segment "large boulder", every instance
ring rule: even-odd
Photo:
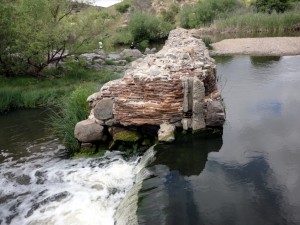
[[[94,109],[94,115],[96,119],[101,120],[105,120],[112,119],[113,117],[113,99],[109,98],[105,99],[103,99],[99,101],[96,105]]]
[[[74,132],[74,136],[81,142],[88,143],[102,140],[104,127],[94,122],[93,120],[87,119],[76,124]]]

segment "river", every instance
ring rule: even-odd
[[[217,70],[220,86],[226,107],[227,117],[222,137],[182,136],[173,144],[156,146],[154,161],[146,168],[153,174],[143,181],[141,188],[137,194],[139,199],[138,203],[137,218],[139,224],[159,225],[238,224],[300,224],[300,198],[298,191],[300,184],[300,121],[298,117],[300,110],[300,56],[286,57],[259,57],[237,56],[217,58]],[[143,166],[137,156],[125,162],[120,152],[107,152],[104,157],[93,159],[65,159],[64,148],[55,137],[49,135],[47,124],[43,122],[47,117],[45,110],[19,110],[0,116],[0,224],[95,224],[114,225],[113,215],[121,200],[134,185],[137,175]]]

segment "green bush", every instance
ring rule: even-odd
[[[125,2],[123,2],[116,4],[115,7],[118,12],[123,13],[127,12],[128,9],[131,5],[129,3]]]
[[[184,5],[184,6],[181,11],[179,15],[179,18],[181,27],[182,27],[187,29],[195,27],[196,24],[195,19],[195,10],[193,6],[189,5]]]
[[[236,0],[205,0],[198,3],[194,6],[184,6],[180,14],[180,22],[182,27],[187,28],[195,28],[206,25],[210,25],[213,21],[215,18],[225,16],[229,13],[236,9],[241,4]]]
[[[266,12],[270,14],[274,11],[275,11],[278,13],[282,13],[287,10],[287,9],[291,7],[290,2],[289,0],[256,0],[255,4],[254,4],[258,12]]]
[[[165,21],[155,16],[146,14],[141,12],[135,12],[130,18],[129,25],[128,23],[128,28],[135,42],[139,42],[145,40],[149,40],[149,41],[167,37],[170,30],[171,30],[175,27],[170,23]]]
[[[168,22],[173,23],[175,22],[175,17],[179,12],[179,6],[175,4],[172,4],[169,9],[170,10],[165,10],[164,8],[161,12],[161,13],[163,20]]]

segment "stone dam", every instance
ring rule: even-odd
[[[190,31],[183,29],[174,29],[170,34],[163,48],[157,53],[144,56],[132,62],[131,67],[125,71],[124,76],[117,80],[111,81],[103,85],[100,91],[89,96],[87,100],[91,110],[89,117],[85,120],[77,123],[74,133],[80,143],[87,143],[108,142],[110,149],[116,149],[118,141],[138,143],[142,146],[155,142],[173,142],[177,132],[194,132],[206,130],[212,128],[222,128],[225,121],[225,111],[221,96],[217,86],[216,67],[214,60],[209,56],[209,52],[202,40],[194,37]]]

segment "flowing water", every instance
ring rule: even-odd
[[[300,110],[300,56],[286,57],[243,57],[222,57],[217,59],[219,83],[223,95],[227,113],[227,119],[222,137],[216,136],[188,135],[178,138],[174,144],[155,146],[155,155],[151,150],[141,159],[136,157],[126,162],[119,152],[107,152],[104,157],[93,159],[65,159],[63,146],[45,129],[47,125],[39,120],[47,118],[47,113],[40,110],[28,110],[16,111],[0,116],[0,224],[43,224],[99,224],[109,225],[114,223],[114,213],[118,224],[181,225],[218,224],[254,224],[300,224],[300,196],[298,192],[300,185],[300,121],[298,117]],[[150,160],[154,160],[147,168],[143,168]]]
[[[47,117],[46,113],[40,110],[23,110],[0,116],[1,129],[0,134],[1,139],[0,150],[0,224],[12,224],[21,225],[25,224],[36,225],[46,224],[79,225],[85,224],[110,225],[114,224],[113,216],[116,208],[121,200],[132,186],[138,173],[143,167],[144,160],[138,164],[139,158],[134,158],[126,162],[119,152],[107,152],[104,157],[93,159],[64,159],[64,146],[60,145],[58,140],[48,135],[45,129],[46,124],[37,119]]]

